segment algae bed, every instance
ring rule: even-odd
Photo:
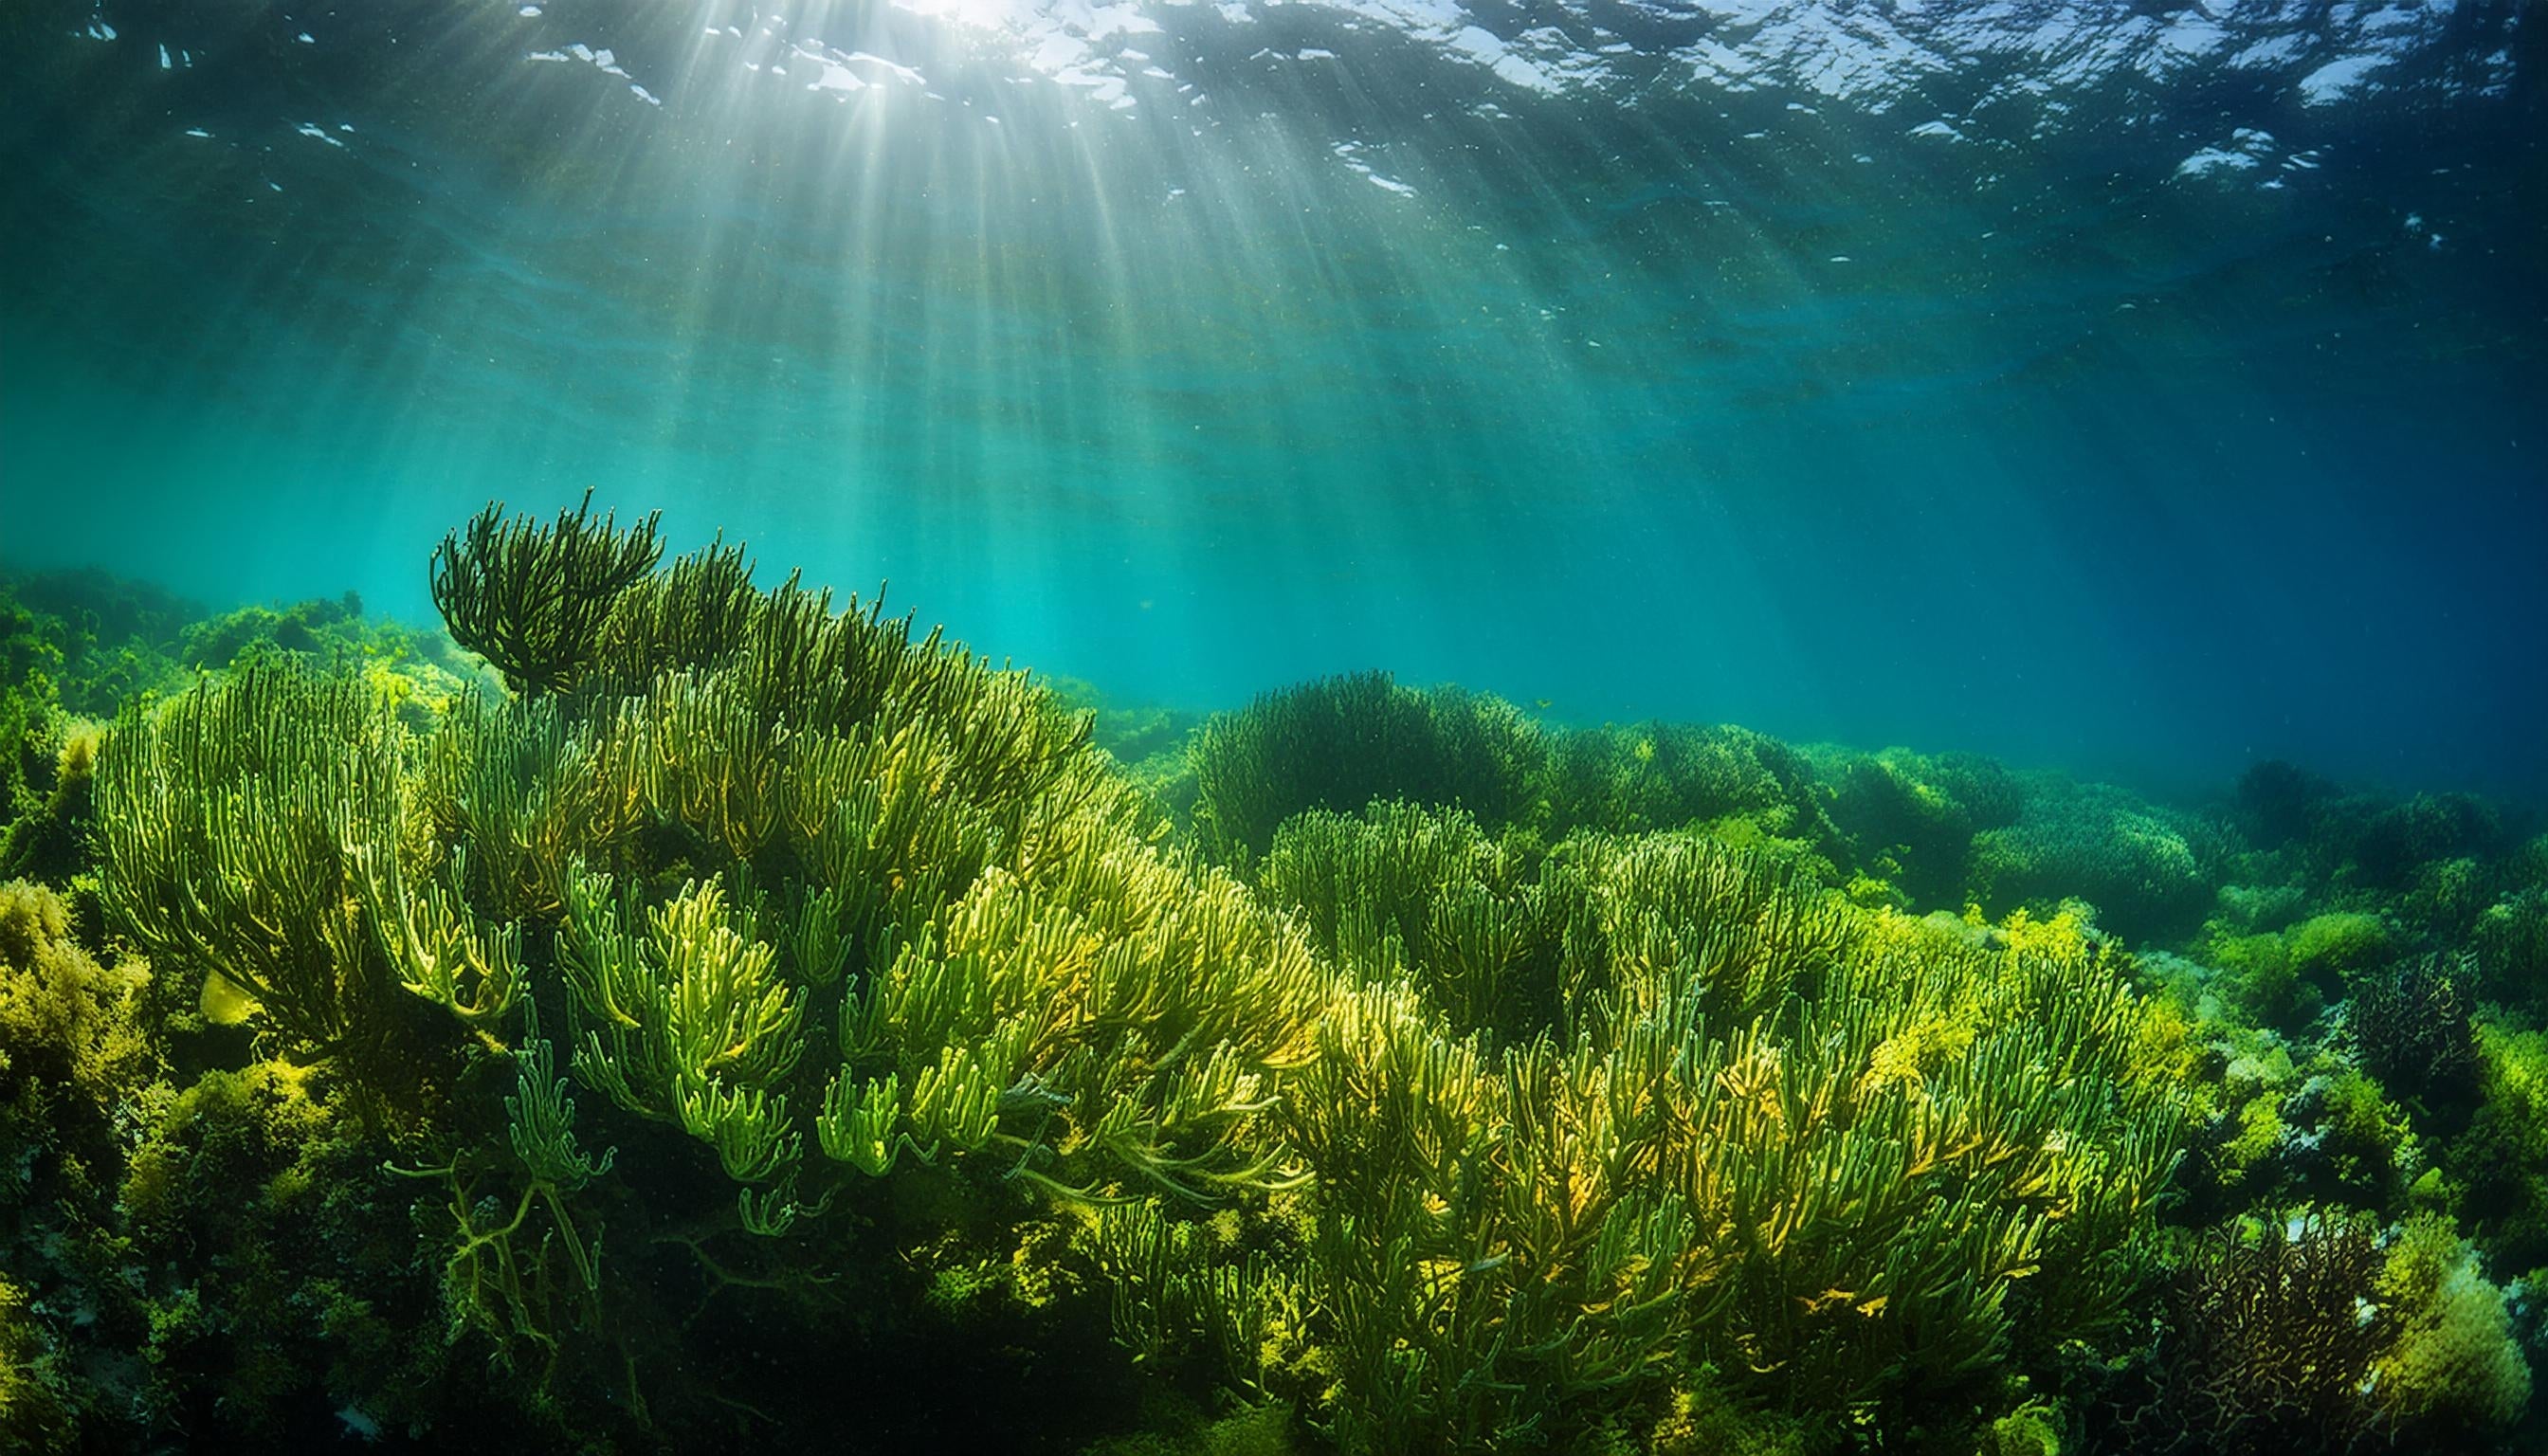
[[[2182,805],[1966,754],[1793,745],[1737,727],[1653,722],[1561,728],[1495,696],[1366,673],[1308,682],[1206,718],[1124,706],[988,663],[876,607],[761,576],[734,543],[670,554],[653,515],[626,524],[586,504],[543,519],[490,506],[425,564],[444,628],[398,626],[345,598],[215,614],[97,572],[10,581],[6,887],[0,889],[0,1127],[12,1151],[0,1268],[0,1428],[14,1449],[717,1449],[1969,1451],[2525,1450],[2548,1222],[2548,842],[2535,818],[2468,794],[2383,797],[2269,761]]]

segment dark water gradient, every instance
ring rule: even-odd
[[[735,7],[226,6],[36,4],[0,19],[0,158],[16,194],[0,249],[0,556],[24,565],[94,561],[219,601],[342,592],[420,617],[429,544],[490,496],[550,509],[589,486],[690,542],[721,527],[844,590],[874,585],[992,653],[1138,697],[1211,707],[1303,676],[1372,665],[1497,690],[1574,721],[1644,715],[1738,721],[1789,737],[1972,749],[2168,785],[2216,782],[2263,754],[2397,784],[2548,791],[2547,218],[2537,38],[2516,7],[2464,6],[2358,99],[2306,106],[2286,70],[2072,75],[2046,58],[1985,54],[1855,97],[1774,83],[1735,93],[1632,66],[1611,86],[1541,97],[1366,17],[1296,5],[1235,25],[1205,9],[1161,7],[1139,45],[1168,70],[1116,113],[1023,65],[1005,39],[875,6],[799,13],[832,47],[886,54],[927,78],[834,98]],[[2267,136],[2256,166],[2184,177],[2177,163],[2246,128]],[[2247,7],[2248,23],[2316,36],[2326,7]],[[1615,35],[1720,23],[1623,8]],[[583,40],[628,72],[525,57]],[[1500,36],[1575,12],[1475,11]],[[1964,142],[1911,135],[1930,116],[1956,118]],[[1332,64],[1265,60],[1312,46]]]

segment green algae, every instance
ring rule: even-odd
[[[2320,1428],[2389,1449],[2517,1442],[2531,1382],[2516,1277],[2548,1259],[2548,1100],[2529,948],[2547,861],[2500,808],[2444,797],[2383,804],[2294,775],[2252,774],[2219,804],[2168,805],[1962,756],[1791,747],[1729,727],[1552,727],[1491,697],[1363,678],[1309,684],[1205,723],[1108,706],[1090,724],[1029,682],[791,583],[765,593],[724,545],[597,584],[578,631],[506,628],[508,597],[460,608],[523,697],[425,635],[370,624],[350,601],[67,635],[21,612],[8,834],[53,890],[14,889],[0,947],[0,1089],[42,1175],[9,1194],[22,1236],[7,1249],[1,1427],[32,1447],[183,1428],[289,1441],[365,1425],[456,1442],[504,1424],[553,1449],[712,1445],[729,1421],[785,1440],[857,1414],[881,1442],[950,1426],[1019,1449],[1174,1449],[2121,1450],[2155,1428],[2239,1440],[2303,1304],[2206,1323],[2262,1259],[2331,1257],[2320,1296],[2370,1312],[2358,1379],[2318,1390]],[[466,570],[471,555],[606,544],[613,527],[571,512],[571,529],[486,531],[446,549],[447,596],[537,573]],[[234,1033],[193,1014],[215,975],[250,993]],[[127,703],[104,743],[65,704]],[[276,944],[256,937],[292,904],[314,917]],[[364,789],[301,800],[291,781]]]

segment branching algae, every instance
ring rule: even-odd
[[[1137,786],[1046,687],[861,601],[781,581],[721,540],[667,564],[654,515],[623,529],[583,504],[543,523],[491,507],[432,554],[431,589],[453,637],[501,675],[421,694],[371,660],[271,645],[163,698],[131,697],[46,833],[118,959],[87,959],[51,891],[23,890],[0,959],[0,1113],[34,1151],[0,1298],[0,1432],[42,1449],[114,1418],[281,1437],[294,1392],[321,1382],[346,1430],[639,1449],[776,1440],[1071,1448],[1112,1427],[1361,1451],[2044,1451],[2157,1432],[2194,1450],[2240,1450],[2293,1390],[2330,1441],[2492,1440],[2527,1402],[2511,1308],[2483,1263],[2532,1231],[2538,1038],[2470,1008],[2493,962],[2407,958],[2429,923],[2518,959],[2539,887],[2411,814],[2342,808],[2306,780],[2260,786],[2277,842],[1955,758],[1794,749],[1733,728],[1547,729],[1496,699],[1356,676],[1273,694],[1195,733],[1177,793]],[[2180,957],[2134,958],[2048,890],[2076,880],[2157,931],[2192,924],[2212,878],[2293,881],[2218,897],[2195,939],[2317,980],[2279,997]],[[154,1371],[121,1396],[68,1357],[74,1307]],[[2293,1050],[2237,1018],[2256,1004],[2299,1030],[2346,993],[2376,1017]],[[2192,1240],[2168,1217],[2186,1192],[2268,1215]],[[1221,1425],[1142,1403],[1168,1388],[1265,1412]],[[2391,1251],[2364,1215],[2300,1207],[2301,1194],[2398,1204]],[[2291,1363],[2286,1329],[2341,1331],[2342,1367]],[[2393,861],[2427,839],[2458,858],[2448,875]],[[19,713],[67,743],[47,682]]]

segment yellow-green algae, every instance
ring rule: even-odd
[[[436,555],[436,597],[493,674],[339,602],[149,626],[122,645],[18,612],[9,832],[66,891],[0,890],[0,1087],[34,1174],[9,1195],[22,1236],[0,1266],[0,1427],[22,1444],[173,1428],[292,1441],[348,1431],[631,1449],[821,1438],[851,1410],[877,1449],[959,1428],[977,1445],[1195,1449],[2049,1452],[2122,1448],[2159,1429],[2226,1451],[2275,1429],[2277,1354],[2321,1318],[2359,1346],[2308,1428],[2395,1449],[2510,1442],[2529,1395],[2521,1270],[2548,1260],[2548,1123],[2529,933],[2548,880],[2495,810],[2446,797],[2388,804],[2261,772],[2215,817],[1953,755],[1792,748],[1739,729],[1658,724],[1560,731],[1494,699],[1361,676],[1271,694],[1164,754],[1154,720],[1096,725],[1147,765],[1138,785],[1043,686],[791,580],[769,591],[723,542],[663,565],[652,522],[490,512]],[[2415,1046],[2467,1047],[2462,1081],[2410,1071]],[[66,704],[124,708],[101,753]]]

